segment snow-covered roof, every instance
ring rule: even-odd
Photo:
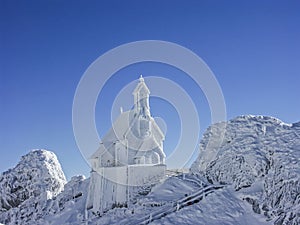
[[[154,118],[150,118],[151,133],[148,137],[142,138],[136,136],[131,130],[132,126],[139,118],[134,116],[134,112],[135,111],[132,110],[121,113],[114,123],[112,127],[109,131],[103,138],[100,143],[102,143],[99,148],[91,157],[92,158],[98,157],[102,154],[110,149],[113,144],[119,141],[126,140],[129,148],[136,150],[143,151],[152,150],[158,147],[165,138],[163,133],[156,122],[155,122]]]

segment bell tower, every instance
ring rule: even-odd
[[[150,117],[149,97],[150,93],[150,92],[144,81],[144,79],[141,74],[139,81],[139,82],[133,93],[134,97],[134,110],[137,115],[142,117],[146,118]]]
[[[141,74],[139,81],[139,82],[133,93],[134,97],[134,109],[133,109],[135,117],[137,118],[136,123],[134,127],[134,131],[133,131],[139,138],[143,138],[148,137],[151,135],[151,122],[150,124],[151,117],[149,103],[149,98],[150,92],[147,86],[144,81],[144,79]]]

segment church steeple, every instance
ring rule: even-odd
[[[139,81],[139,82],[133,93],[134,97],[134,109],[137,114],[138,115],[144,117],[149,117],[150,115],[149,98],[150,92],[147,86],[144,81],[144,79],[141,74]]]

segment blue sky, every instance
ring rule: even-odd
[[[292,123],[300,120],[300,109],[299,105],[300,87],[300,1],[136,1],[26,1],[0,0],[0,140],[0,171],[4,171],[17,163],[21,155],[26,154],[30,149],[45,148],[54,151],[58,156],[68,178],[76,174],[88,175],[89,169],[76,145],[72,128],[72,106],[74,94],[78,83],[85,70],[94,60],[107,51],[119,45],[138,40],[163,40],[173,42],[189,48],[201,57],[213,71],[223,91],[227,108],[227,117],[231,118],[243,114],[260,114],[278,117],[285,122]],[[138,78],[141,73],[146,77],[156,75],[165,77],[178,83],[188,91],[200,112],[201,132],[210,124],[210,114],[207,102],[202,92],[186,75],[172,67],[155,63],[142,63],[127,67],[115,74],[109,81],[99,96],[96,108],[96,120],[99,134],[103,135],[110,126],[110,112],[112,101],[120,88]],[[165,102],[155,98],[151,100],[152,114],[164,118],[168,128],[165,151],[170,152],[179,136],[179,120],[174,108]]]

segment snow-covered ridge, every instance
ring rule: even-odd
[[[252,115],[248,114],[250,115],[242,115],[235,118],[231,120],[228,121],[230,122],[246,120],[244,121],[250,121],[265,122],[269,122],[275,125],[276,124],[284,126],[292,126],[292,124],[290,124],[286,123],[275,117],[270,116],[258,115]]]
[[[200,151],[199,156],[191,168],[191,172],[205,177],[212,183],[230,184],[234,186],[235,190],[242,194],[240,196],[253,205],[254,212],[265,214],[269,219],[273,219],[279,224],[288,221],[295,224],[300,223],[300,166],[300,130],[299,123],[287,124],[273,117],[261,116],[240,116],[225,123],[220,123],[212,125],[206,132],[200,144]],[[208,145],[209,142],[214,143],[218,141],[222,135],[222,131],[225,131],[223,137],[219,146]]]

